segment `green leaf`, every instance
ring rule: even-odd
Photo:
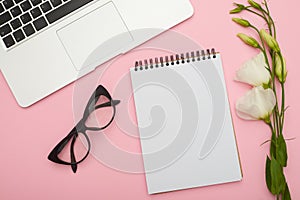
[[[272,133],[271,143],[270,150],[270,157],[274,156],[275,158],[276,154],[276,138],[275,133]]]
[[[271,183],[271,190],[272,194],[277,195],[284,191],[285,187],[286,184],[282,166],[279,163],[273,156],[271,159],[270,165]]]
[[[285,139],[284,139],[282,134],[278,136],[277,140],[276,157],[276,158],[281,166],[286,167],[287,165],[287,151]]]
[[[270,169],[271,169],[270,167],[271,161],[267,155],[266,163],[265,174],[266,183],[269,190],[273,195],[274,192],[270,189],[272,189],[271,186],[272,181],[271,178],[271,173]]]
[[[282,200],[291,200],[290,193],[287,183],[286,186],[282,194]]]

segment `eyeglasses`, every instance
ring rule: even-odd
[[[91,143],[86,131],[99,131],[104,129],[108,127],[112,122],[114,118],[116,111],[116,106],[121,102],[118,100],[113,100],[110,95],[108,91],[101,85],[99,85],[94,92],[90,98],[84,111],[83,117],[64,139],[59,142],[50,153],[48,156],[49,160],[56,163],[66,165],[70,165],[75,174],[77,170],[77,165],[87,158],[91,148]],[[59,155],[68,144],[70,144],[70,160],[66,161],[66,159],[59,158]],[[75,142],[79,135],[83,136],[82,138],[83,142],[87,145],[87,148],[80,148],[75,148]],[[97,117],[97,123],[90,123],[90,116],[94,113]],[[76,151],[77,156],[74,155]]]

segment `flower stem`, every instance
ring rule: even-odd
[[[278,102],[278,98],[276,98],[276,102],[273,114],[273,117],[275,129],[276,135],[278,136],[280,132],[281,123],[279,122],[281,121],[279,115]],[[275,80],[276,80],[275,75],[275,52],[271,51],[270,50],[270,54],[272,59],[272,76],[271,74],[272,80],[272,88],[275,96],[277,97],[277,92]]]
[[[272,17],[271,16],[268,5],[266,1],[267,0],[264,0],[264,4],[266,8],[267,9],[262,11],[266,14],[267,14],[268,17],[271,22],[273,29],[274,37],[276,40],[276,29],[274,21]]]
[[[284,81],[282,81],[281,84],[281,109],[279,119],[280,117],[281,123],[280,130],[280,134],[282,134],[283,130],[284,121],[285,109],[285,92]],[[284,62],[283,57],[281,53],[281,51],[279,54],[281,62],[282,67],[282,71],[281,72],[282,76],[284,76]]]
[[[266,8],[267,13],[270,14],[269,8],[268,7],[267,2],[268,1],[264,0],[264,4]]]
[[[266,51],[266,48],[261,35],[260,34],[259,30],[254,26],[252,25],[249,26],[254,29],[258,34],[260,38],[261,42],[262,49],[261,49],[265,57],[265,60],[268,67],[268,70],[271,74],[271,70],[269,62]]]
[[[266,18],[262,15],[250,9],[248,9],[252,7],[250,6],[249,6],[244,9],[262,18],[266,20]]]
[[[270,17],[267,18],[266,14],[269,15],[263,10],[261,11],[268,26],[269,31],[271,36],[273,36],[272,28],[270,23],[269,20],[271,19],[267,19]]]
[[[284,123],[285,109],[285,92],[284,83],[281,83],[282,93],[282,98],[281,113],[281,133],[282,135],[282,131]]]
[[[263,14],[261,14],[250,9],[248,9],[252,7],[253,6],[249,6],[244,9],[260,17],[265,20],[265,21],[267,24],[271,35],[273,35],[272,30],[272,26],[271,24],[273,24],[274,25],[274,22],[269,13],[268,9],[267,7],[267,11],[262,8],[261,8],[260,12]],[[276,35],[275,26],[274,27],[273,25],[274,29],[274,35]],[[271,21],[271,23],[269,22]]]
[[[273,135],[275,132],[273,126],[271,122],[267,122],[269,123],[266,123],[270,128]]]

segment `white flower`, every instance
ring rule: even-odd
[[[269,72],[266,68],[267,66],[265,62],[265,58],[263,53],[262,52],[260,53],[243,64],[240,69],[236,72],[236,75],[235,80],[249,84],[255,86],[259,86],[265,84],[267,85],[269,82],[271,77]]]
[[[247,120],[268,120],[271,113],[276,103],[276,99],[273,90],[269,88],[265,89],[261,86],[257,87],[255,87],[251,90],[249,91],[242,97],[237,101],[236,106],[237,115],[241,118]]]

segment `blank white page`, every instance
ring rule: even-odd
[[[144,66],[135,68],[131,68],[131,76],[134,93],[134,99],[142,149],[146,179],[149,194],[164,192],[229,182],[242,180],[242,176],[237,148],[227,95],[220,54],[216,54],[217,57],[208,59],[192,62],[177,63],[161,66],[161,64],[157,67]]]

